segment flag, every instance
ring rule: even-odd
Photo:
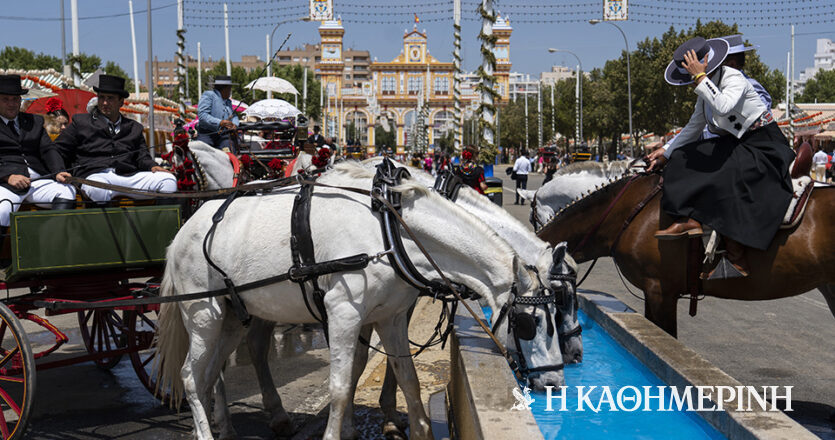
[[[414,22],[416,23],[420,23],[420,20],[417,14],[415,12],[414,15]]]

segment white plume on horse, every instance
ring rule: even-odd
[[[293,117],[294,118],[303,113],[300,110],[285,100],[279,99],[265,99],[256,102],[249,106],[243,113],[248,117],[256,117],[262,119],[272,118],[277,119],[281,119]]]
[[[552,180],[535,191],[518,189],[518,194],[526,200],[532,202],[531,221],[536,229],[547,223],[560,209],[598,187],[604,186],[612,180],[621,176],[629,170],[629,161],[623,161],[600,162],[590,161],[573,163],[558,170]]]
[[[268,91],[276,93],[290,93],[295,95],[299,94],[298,90],[287,80],[277,77],[261,77],[247,84],[244,88],[253,88],[257,90]]]
[[[330,391],[332,402],[325,438],[339,438],[346,407],[353,393],[352,367],[361,327],[373,323],[388,353],[409,353],[405,313],[416,298],[417,291],[397,276],[386,260],[373,260],[365,270],[339,273],[321,277],[329,323],[331,362]],[[476,218],[418,184],[401,184],[404,219],[452,281],[463,284],[487,298],[509,291],[515,282],[521,295],[536,295],[540,286],[534,274],[525,268],[511,247]],[[244,328],[220,298],[166,304],[161,308],[159,354],[164,359],[162,384],[182,385],[193,412],[198,439],[213,439],[206,408],[210,407],[211,392],[224,361],[243,335]],[[232,203],[208,248],[216,264],[225,270],[239,284],[262,279],[292,266],[289,249],[291,208],[296,191],[286,190],[267,195],[242,198]],[[379,223],[366,196],[323,187],[313,194],[331,194],[325,203],[312,203],[310,219],[318,258],[325,261],[363,252],[373,256],[384,249]],[[202,241],[211,224],[211,218],[222,201],[209,201],[184,225],[168,249],[166,270],[161,289],[162,296],[224,288],[224,282],[203,258]],[[313,322],[295,284],[286,282],[240,293],[250,312],[263,319],[283,323]],[[408,357],[390,357],[407,401],[412,438],[432,438],[422,402],[414,366]],[[356,188],[372,187],[368,171],[356,165],[341,165],[318,180],[323,183]],[[411,239],[404,237],[405,246],[419,272],[430,274],[433,270]],[[342,434],[348,437],[356,433],[348,416]]]

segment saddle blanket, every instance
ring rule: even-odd
[[[793,191],[793,196],[780,228],[785,229],[792,228],[800,222],[804,213],[813,188],[814,188],[813,181],[810,176],[807,175],[792,179]]]

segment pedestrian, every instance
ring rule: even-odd
[[[749,270],[745,256],[746,247],[764,250],[768,248],[781,223],[792,197],[792,185],[788,168],[795,155],[757,91],[739,70],[723,65],[729,49],[728,42],[720,39],[708,40],[698,36],[677,47],[665,73],[665,80],[672,85],[694,85],[697,98],[694,112],[687,124],[666,150],[661,148],[649,155],[650,171],[663,168],[664,183],[661,204],[662,210],[676,220],[671,226],[655,233],[659,241],[703,235],[702,224],[707,224],[723,236],[728,259],[736,271],[730,276],[743,277],[748,275]],[[705,125],[718,137],[698,141]],[[705,108],[709,109],[713,117],[707,118]],[[708,275],[708,279],[714,276],[714,270]]]
[[[814,168],[814,172],[813,179],[823,182],[827,181],[826,180],[826,166],[829,158],[820,145],[818,145],[816,149],[817,150],[813,157]]]
[[[454,173],[459,176],[464,184],[476,190],[481,194],[484,194],[487,189],[483,168],[477,164],[475,158],[474,147],[466,147],[462,152],[462,164],[454,168]]]
[[[519,204],[524,205],[524,199],[519,196],[518,189],[527,189],[527,185],[528,175],[531,171],[531,161],[527,156],[527,152],[523,149],[520,156],[516,161],[513,168],[513,171],[516,175],[516,190],[515,195],[516,195],[514,204]]]
[[[228,130],[235,129],[239,123],[239,119],[230,99],[233,85],[238,85],[233,83],[230,76],[217,75],[212,82],[213,89],[203,93],[199,100],[198,109],[197,139],[219,149],[229,149],[231,144],[230,134],[221,132],[221,130]]]
[[[547,183],[553,179],[553,177],[557,170],[557,160],[555,156],[551,156],[545,163],[545,169],[544,167],[545,178],[542,184],[543,186]]]

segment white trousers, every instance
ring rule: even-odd
[[[4,187],[0,186],[0,226],[8,227],[10,224],[10,213],[18,210],[20,205],[23,201],[34,203],[42,207],[49,208],[53,199],[57,197],[74,201],[76,193],[75,188],[71,185],[59,183],[52,179],[47,179],[33,180],[41,176],[29,167],[28,172],[32,180],[28,192],[24,194],[17,194]]]
[[[113,169],[108,169],[102,172],[89,175],[86,179],[98,182],[127,187],[139,190],[150,191],[162,193],[174,193],[177,189],[177,183],[176,178],[172,174],[164,172],[139,172],[130,176],[123,176],[116,174]],[[99,202],[109,201],[116,196],[124,196],[135,199],[150,198],[148,197],[130,194],[126,194],[115,191],[98,188],[82,184],[81,189],[92,201]]]
[[[826,181],[826,164],[816,164],[814,168],[814,174],[812,177],[820,181]]]

